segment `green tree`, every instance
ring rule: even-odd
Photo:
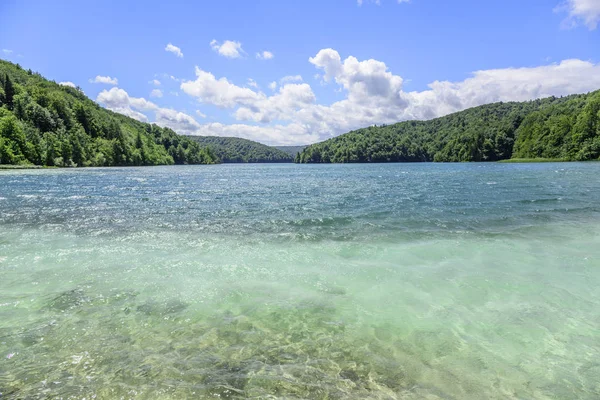
[[[15,94],[15,89],[11,79],[9,75],[5,74],[3,86],[4,96],[4,101],[7,105],[7,106],[11,111],[13,108],[13,102]]]

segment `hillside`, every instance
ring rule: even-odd
[[[293,157],[289,154],[274,147],[269,146],[250,140],[234,137],[200,136],[190,136],[188,137],[201,145],[209,147],[216,156],[224,163],[270,163],[293,162]]]
[[[214,163],[218,161],[210,150],[184,136],[177,135],[173,130],[138,121],[120,114],[104,109],[88,98],[78,89],[61,85],[43,78],[38,74],[6,61],[0,60],[0,164],[56,166],[119,166],[142,165],[195,164]]]
[[[494,161],[515,158],[548,158],[566,160],[594,160],[600,158],[600,91],[560,98],[554,97],[526,102],[495,103],[469,109],[429,121],[408,121],[386,126],[374,126],[350,132],[323,142],[309,146],[296,156],[295,162],[306,163],[394,162],[442,161],[452,162],[461,161]]]
[[[286,153],[292,156],[292,157],[296,157],[296,155],[305,149],[309,145],[302,145],[298,146],[273,146],[273,147]]]

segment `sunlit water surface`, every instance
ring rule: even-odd
[[[129,399],[234,398],[397,399],[600,399],[600,163],[566,164],[421,164],[359,165],[235,165],[108,169],[0,171],[0,398]]]

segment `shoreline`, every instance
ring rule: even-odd
[[[581,161],[561,159],[537,158],[517,158],[494,161],[476,161],[454,162],[437,162],[433,161],[411,162],[369,162],[337,163],[317,163],[273,162],[234,163],[202,164],[179,164],[185,166],[198,165],[196,166],[219,165],[253,165],[257,164],[278,165],[284,164],[305,165],[320,165],[367,164],[450,164],[487,163],[491,164],[498,163],[508,164],[513,163],[561,163],[584,162],[598,162],[599,160],[589,160]],[[57,169],[76,169],[99,168],[129,168],[148,167],[171,166],[178,166],[174,164],[142,165],[138,166],[102,166],[70,167],[47,166],[37,165],[20,165],[0,164],[0,170]]]
[[[30,169],[52,169],[57,168],[59,167],[54,167],[35,165],[18,165],[4,164],[0,164],[0,170],[9,170]]]

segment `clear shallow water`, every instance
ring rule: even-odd
[[[232,165],[112,169],[0,171],[0,398],[219,398],[536,399],[598,399],[600,393],[600,163],[574,164],[419,164],[359,165]]]

